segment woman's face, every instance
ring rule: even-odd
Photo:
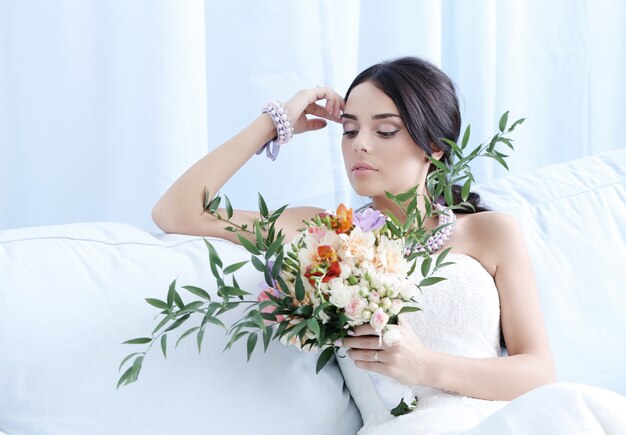
[[[342,141],[342,150],[346,171],[352,187],[359,196],[384,197],[386,191],[396,194],[407,191],[416,184],[423,186],[429,167],[424,151],[420,149],[410,136],[396,106],[388,96],[369,82],[362,82],[351,91],[342,116],[344,133]],[[373,169],[364,169],[366,165]]]

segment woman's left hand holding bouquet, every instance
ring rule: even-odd
[[[432,385],[436,371],[432,363],[434,353],[424,345],[401,314],[398,325],[389,325],[390,328],[397,328],[401,338],[393,344],[382,343],[378,335],[370,324],[365,324],[354,328],[354,335],[344,338],[343,346],[348,349],[348,356],[353,360],[358,368],[376,372],[390,377],[406,385],[421,385],[425,386]]]

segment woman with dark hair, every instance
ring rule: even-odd
[[[422,293],[419,305],[423,311],[401,315],[399,327],[403,339],[391,346],[381,344],[372,327],[365,325],[355,328],[355,335],[343,341],[349,356],[341,364],[349,379],[355,372],[368,373],[362,382],[371,382],[387,412],[403,397],[418,396],[418,407],[410,414],[410,427],[416,430],[458,430],[472,426],[510,400],[532,389],[555,380],[555,370],[542,316],[531,264],[520,230],[512,216],[487,211],[480,205],[478,195],[472,195],[469,200],[475,207],[455,214],[447,207],[444,214],[454,222],[453,230],[433,251],[451,246],[449,257],[457,264],[441,269],[447,280]],[[342,150],[347,175],[355,193],[372,199],[368,207],[406,219],[397,205],[386,197],[385,190],[397,195],[419,184],[421,195],[428,193],[423,187],[432,164],[428,157],[448,162],[451,148],[442,138],[457,141],[461,125],[458,100],[452,81],[435,66],[421,59],[407,57],[374,65],[358,75],[343,98],[330,88],[322,87],[302,90],[283,105],[273,101],[253,123],[197,162],[178,179],[155,205],[152,216],[156,224],[166,232],[217,237],[240,243],[236,236],[224,228],[230,225],[203,212],[205,186],[213,196],[250,157],[264,149],[274,159],[279,145],[287,142],[292,135],[322,128],[330,121],[343,124]],[[325,210],[313,207],[286,208],[277,222],[289,241],[306,220]],[[363,410],[368,406],[356,391],[360,387],[347,380],[366,422],[365,432],[376,429],[373,417]],[[259,212],[235,210],[231,220],[240,225],[253,223]],[[435,229],[439,222],[435,215],[425,220],[426,228]],[[500,356],[500,333],[506,342],[507,356]],[[387,433],[399,433],[400,427],[385,426]],[[424,199],[417,205],[424,214]],[[409,421],[404,415],[395,420]]]

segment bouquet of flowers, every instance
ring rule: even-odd
[[[453,148],[448,165],[431,158],[435,168],[427,178],[427,195],[423,196],[426,213],[423,217],[418,208],[417,186],[399,195],[385,194],[407,215],[404,222],[369,208],[357,213],[341,204],[336,211],[327,211],[306,222],[300,232],[288,244],[282,231],[276,231],[275,222],[287,206],[270,213],[263,197],[259,194],[259,218],[249,227],[232,223],[233,209],[228,197],[224,196],[226,216],[217,211],[223,197],[216,195],[213,199],[205,189],[204,210],[216,218],[228,222],[227,230],[236,233],[241,244],[251,255],[250,260],[231,264],[225,267],[217,251],[208,240],[204,239],[209,255],[209,267],[217,285],[217,301],[204,289],[189,285],[181,287],[199,299],[184,302],[174,280],[169,287],[166,300],[147,298],[148,303],[160,310],[161,319],[150,336],[128,340],[125,344],[149,345],[145,351],[131,353],[120,363],[120,369],[132,359],[132,363],[121,375],[117,387],[137,381],[145,355],[155,343],[160,342],[163,355],[167,358],[168,336],[194,316],[200,320],[199,324],[188,329],[179,336],[176,345],[186,337],[195,334],[199,352],[207,326],[216,325],[225,329],[229,338],[225,350],[246,336],[248,361],[261,337],[265,351],[272,339],[309,351],[320,351],[316,369],[318,373],[333,356],[336,341],[345,337],[352,328],[369,322],[388,346],[399,340],[399,332],[390,325],[397,324],[399,314],[419,310],[414,301],[417,292],[444,279],[433,275],[441,268],[453,263],[444,261],[450,248],[441,251],[435,260],[432,256],[432,237],[454,223],[445,221],[431,232],[424,228],[425,217],[446,214],[449,209],[472,207],[467,201],[473,177],[467,163],[481,155],[495,159],[506,168],[505,155],[495,148],[500,142],[513,149],[511,140],[504,136],[525,120],[520,118],[507,130],[508,111],[500,118],[500,132],[465,156],[471,127],[466,128],[460,145],[446,140]],[[240,287],[234,273],[249,262],[264,276],[264,287],[260,293],[247,291]],[[241,306],[245,307],[241,318],[228,328],[220,318],[221,314]],[[453,204],[453,187],[460,184],[461,204]],[[417,268],[419,258],[422,278],[418,281],[410,278]],[[447,208],[430,199],[444,198]]]

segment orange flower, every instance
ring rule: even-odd
[[[336,215],[337,217],[337,227],[333,229],[335,229],[337,234],[345,233],[345,232],[349,231],[352,226],[353,222],[353,209],[347,209],[343,203],[338,206]]]
[[[317,251],[320,262],[333,262],[337,261],[337,255],[335,251],[331,246],[325,245],[319,245]]]
[[[341,268],[338,261],[333,261],[330,265],[325,274],[322,280],[323,284],[329,281],[333,278],[339,277],[341,273]]]

